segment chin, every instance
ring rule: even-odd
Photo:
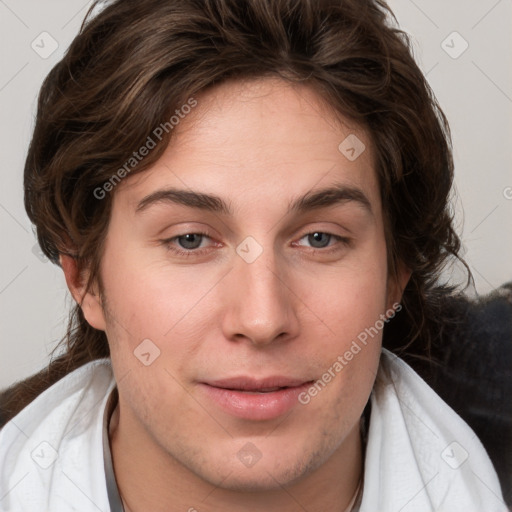
[[[261,492],[278,491],[284,486],[288,486],[301,479],[304,474],[302,471],[297,472],[288,470],[281,468],[277,471],[274,467],[268,468],[263,467],[258,470],[254,468],[240,470],[239,467],[218,485],[227,490],[242,492]]]
[[[246,459],[247,466],[240,461],[239,452],[235,456],[234,460],[224,460],[223,468],[215,464],[210,466],[209,474],[205,474],[205,466],[202,467],[199,476],[224,489],[241,492],[265,492],[282,489],[283,486],[289,486],[298,482],[316,469],[328,458],[328,454],[321,450],[315,454],[308,454],[303,451],[292,453],[280,453],[274,449],[265,461],[264,453],[258,461]]]

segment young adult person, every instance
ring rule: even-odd
[[[387,6],[382,1],[240,0],[120,0],[107,3],[99,14],[87,18],[84,27],[42,85],[35,128],[25,167],[26,207],[46,256],[61,266],[76,304],[63,351],[43,372],[16,387],[7,411],[11,419],[0,432],[0,502],[2,510],[247,511],[506,511],[493,465],[473,432],[396,353],[406,345],[426,356],[443,320],[438,297],[451,292],[439,282],[443,264],[459,250],[449,203],[453,171],[448,125],[409,50],[406,36],[394,26]]]

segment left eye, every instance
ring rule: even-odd
[[[200,247],[204,237],[208,236],[206,235],[199,233],[188,233],[174,238],[183,249],[193,250]]]
[[[330,245],[330,243],[333,238],[338,241],[342,241],[342,237],[328,233],[322,232],[312,232],[302,237],[300,240],[306,239],[311,246],[316,249],[321,249]]]

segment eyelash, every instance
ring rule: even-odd
[[[193,249],[187,250],[175,248],[172,244],[173,241],[190,234],[197,235],[205,237],[210,238],[208,234],[203,232],[187,232],[161,241],[164,246],[170,251],[180,256],[188,257],[202,255],[205,253],[205,249]]]
[[[329,245],[324,248],[316,248],[310,247],[306,250],[311,254],[315,255],[319,253],[326,255],[338,252],[343,248],[349,247],[351,244],[351,239],[323,231],[312,231],[302,235],[299,239],[300,240],[306,237],[315,233],[319,233],[330,236],[330,242],[334,239],[337,243]]]
[[[177,248],[171,244],[176,240],[190,234],[211,238],[208,233],[202,232],[187,232],[167,239],[161,240],[161,244],[165,246],[166,249],[181,257],[185,257],[200,256],[206,253],[211,248],[195,249],[186,250]],[[323,231],[313,231],[304,234],[298,239],[301,240],[309,235],[316,233],[321,233],[329,236],[334,239],[344,247],[348,247],[351,243],[351,239]],[[318,253],[329,254],[341,250],[337,243],[334,245],[330,245],[324,248],[309,248],[308,252],[314,255]]]

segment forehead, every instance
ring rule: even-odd
[[[134,211],[142,198],[159,189],[170,187],[210,193],[226,199],[235,212],[260,207],[267,201],[279,201],[282,206],[287,206],[292,199],[312,190],[341,185],[362,190],[372,203],[378,208],[380,203],[371,141],[366,131],[355,123],[339,115],[309,86],[292,84],[273,77],[243,82],[234,81],[221,84],[195,96],[198,105],[188,114],[183,117],[173,131],[171,142],[160,159],[149,169],[126,179],[116,191],[114,201]]]

